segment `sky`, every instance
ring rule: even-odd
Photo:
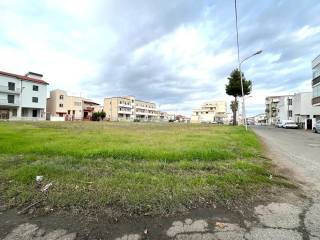
[[[234,0],[71,0],[0,0],[0,70],[20,74],[30,71],[43,74],[45,80],[50,83],[49,89],[63,89],[74,95],[80,95],[103,103],[103,97],[132,95],[139,99],[154,101],[162,111],[190,115],[193,108],[197,108],[202,102],[210,100],[227,100],[229,105],[231,98],[225,94],[225,87],[229,73],[237,67],[237,56],[234,5]],[[311,91],[311,62],[320,52],[320,0],[272,0],[264,1],[238,0],[238,9],[240,52],[240,58],[244,58],[259,50],[264,52],[245,62],[242,67],[245,76],[253,82],[253,90],[247,101],[248,116],[264,112],[265,97],[269,95],[290,94],[303,91]]]

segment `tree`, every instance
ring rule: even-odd
[[[91,120],[94,121],[100,121],[100,113],[98,112],[94,112],[92,115]]]
[[[106,118],[106,114],[103,110],[100,112],[100,116],[101,120],[104,120],[105,116]]]
[[[238,102],[237,98],[241,96],[242,96],[241,83],[240,72],[238,69],[234,69],[236,70],[233,70],[228,78],[229,82],[226,86],[226,93],[229,95],[234,97],[234,101],[232,101],[230,106],[233,113],[233,125],[236,125],[236,114],[238,110]],[[244,95],[249,95],[251,92],[252,88],[252,84],[250,80],[246,80],[246,79],[243,73],[242,74],[241,72],[242,76]]]

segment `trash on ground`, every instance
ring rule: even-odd
[[[216,226],[220,228],[224,228],[225,226],[225,224],[221,222],[216,222]]]
[[[36,176],[36,182],[38,182],[38,183],[42,181],[43,180],[43,176]]]
[[[41,190],[41,192],[47,192],[49,188],[53,185],[51,181],[50,183],[46,184]]]

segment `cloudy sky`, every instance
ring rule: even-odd
[[[162,110],[190,114],[192,109],[205,100],[231,100],[225,94],[225,86],[229,74],[237,65],[234,7],[234,0],[71,0],[0,0],[0,70],[21,74],[31,71],[42,73],[52,89],[58,88],[102,102],[104,96],[133,95],[140,99],[155,101]],[[247,100],[249,115],[264,112],[264,99],[266,95],[311,91],[311,62],[320,52],[320,0],[272,0],[264,1],[238,0],[240,54],[242,58],[260,49],[264,52],[244,64],[243,70],[247,78],[253,81],[253,92]]]

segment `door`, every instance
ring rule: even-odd
[[[312,129],[312,119],[307,119],[307,129],[310,130]]]
[[[37,117],[38,116],[37,111],[38,113],[37,109],[33,109],[32,112],[32,117]]]
[[[0,120],[3,119],[9,119],[9,110],[0,110]]]

